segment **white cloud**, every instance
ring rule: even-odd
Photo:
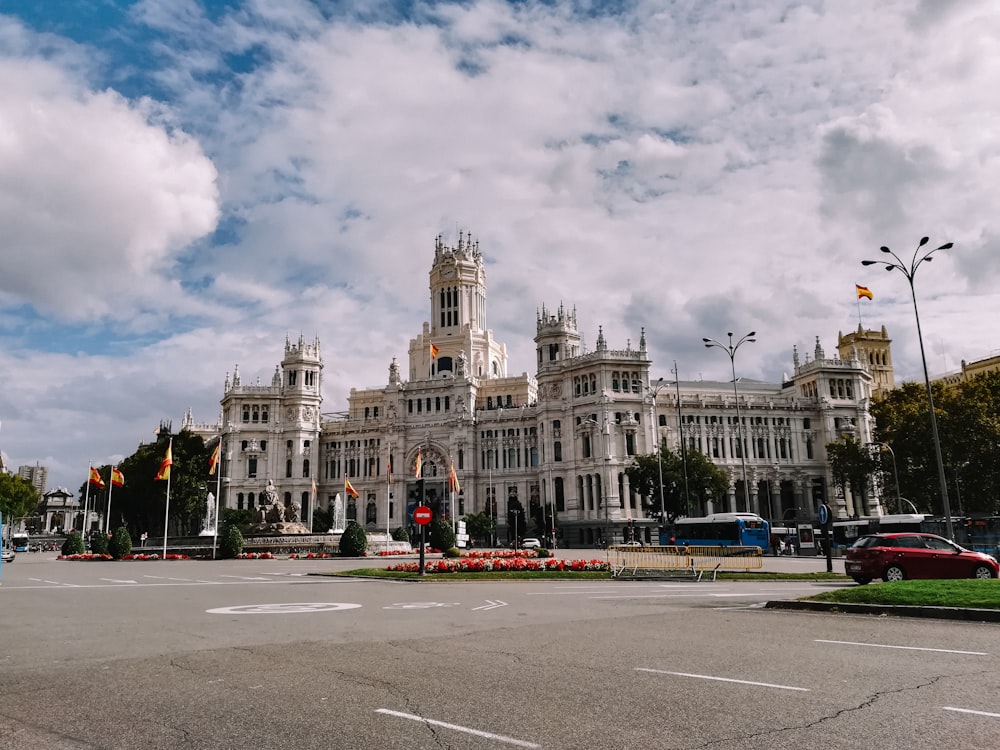
[[[128,102],[111,90],[91,91],[54,66],[38,59],[0,59],[0,221],[5,227],[5,252],[0,288],[9,301],[27,304],[45,314],[68,320],[124,319],[173,291],[162,275],[189,243],[213,229],[218,213],[214,167],[191,138],[166,124],[163,111],[148,101]]]
[[[102,423],[103,453],[128,452],[119,434],[148,432],[160,418],[192,406],[200,419],[214,419],[224,374],[238,361],[245,376],[269,379],[286,333],[321,336],[327,409],[342,409],[349,388],[383,383],[393,355],[406,370],[406,346],[428,315],[427,278],[435,234],[472,230],[489,262],[489,322],[508,345],[513,373],[533,369],[533,311],[539,306],[576,305],[585,340],[592,347],[601,324],[612,348],[646,330],[657,375],[665,375],[676,357],[683,377],[725,378],[729,363],[701,346],[701,337],[757,329],[758,343],[740,352],[740,374],[775,379],[791,368],[792,345],[811,353],[817,336],[832,355],[838,333],[858,326],[853,283],[867,283],[876,299],[862,309],[865,326],[888,326],[900,376],[920,373],[912,310],[905,279],[859,266],[883,244],[908,250],[922,234],[957,242],[951,257],[920,272],[921,316],[934,372],[989,352],[998,262],[993,193],[1000,157],[996,130],[1000,27],[989,3],[841,2],[633,3],[624,11],[583,16],[564,4],[487,2],[414,5],[410,23],[375,17],[387,7],[342,4],[326,19],[310,3],[246,3],[230,12],[149,0],[134,7],[133,18],[158,30],[148,88],[165,102],[122,98],[75,47],[0,26],[19,53],[0,62],[0,159],[16,168],[0,178],[0,214],[20,246],[38,247],[37,257],[16,257],[0,279],[0,331],[19,328],[18,301],[29,300],[49,317],[23,323],[43,329],[65,316],[92,327],[117,316],[116,332],[162,334],[163,342],[134,341],[113,360],[47,354],[22,335],[0,360],[0,374],[13,385],[0,399],[4,450],[29,462],[50,452],[29,434],[29,403],[52,434],[83,435],[93,413],[79,406],[107,391],[122,395],[130,414]],[[25,185],[45,212],[11,212]],[[256,68],[228,72],[226,60],[245,54],[260,61]],[[186,314],[173,337],[161,320]],[[48,373],[40,382],[22,385],[31,369]],[[218,242],[206,237],[221,218]]]

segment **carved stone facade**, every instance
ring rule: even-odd
[[[286,341],[285,354],[269,385],[241,385],[238,369],[224,384],[221,429],[198,426],[207,440],[223,435],[224,506],[258,508],[270,479],[286,507],[299,504],[303,521],[310,526],[314,507],[332,507],[340,495],[348,516],[375,532],[412,524],[408,515],[417,499],[416,462],[420,454],[426,503],[443,515],[485,512],[496,517],[500,541],[538,533],[508,511],[509,507],[546,508],[546,526],[551,527],[553,507],[561,545],[588,546],[602,539],[621,539],[622,528],[631,518],[645,541],[656,537],[656,519],[643,517],[641,500],[630,486],[625,471],[633,455],[655,452],[658,441],[700,449],[731,474],[730,493],[716,502],[691,501],[691,514],[748,509],[770,518],[813,518],[819,503],[829,502],[837,516],[878,512],[877,499],[866,509],[849,497],[838,497],[827,462],[825,445],[845,434],[870,443],[872,426],[869,410],[873,380],[869,365],[859,357],[827,359],[817,339],[814,356],[801,363],[795,351],[793,376],[780,383],[738,380],[742,430],[738,430],[733,382],[694,381],[651,388],[651,366],[643,330],[637,344],[611,349],[600,329],[594,351],[584,351],[575,310],[542,308],[536,316],[536,372],[509,375],[506,349],[485,326],[487,293],[485,266],[477,243],[463,233],[453,248],[437,237],[430,275],[431,319],[409,343],[408,381],[394,358],[385,386],[351,390],[344,413],[322,414],[320,344]],[[743,435],[748,486],[745,492],[737,432]],[[448,475],[453,465],[462,491],[449,493]],[[345,476],[360,497],[345,494]]]

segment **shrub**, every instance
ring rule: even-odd
[[[95,554],[108,554],[108,536],[102,532],[93,532],[90,536],[89,542],[90,546],[90,551]]]
[[[125,526],[121,526],[114,531],[110,540],[107,546],[107,552],[111,555],[113,559],[121,559],[131,553],[132,543],[130,534]]]
[[[223,528],[220,536],[219,545],[219,553],[222,558],[232,559],[238,557],[242,551],[244,543],[244,538],[238,526],[233,524],[226,524]]]
[[[393,540],[397,541],[408,542],[410,541],[409,531],[404,526],[400,526],[393,530],[391,534]]]
[[[451,523],[443,518],[436,518],[430,524],[428,541],[432,548],[439,550],[447,550],[455,546],[456,542],[456,538]]]
[[[85,553],[85,545],[81,534],[74,530],[69,533],[61,547],[61,554],[65,556]]]
[[[535,550],[539,558],[547,558],[552,556],[552,553],[548,549],[544,548],[538,548]]]
[[[340,539],[339,546],[341,556],[356,557],[363,556],[367,547],[367,535],[363,528],[356,522],[352,520],[348,522],[347,527],[342,534]]]
[[[457,547],[453,546],[445,550],[443,554],[445,558],[458,558],[462,556],[462,551]]]

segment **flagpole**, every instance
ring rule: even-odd
[[[109,480],[108,493],[106,519],[105,517],[104,532],[106,535],[110,530],[110,517],[112,493],[114,482],[114,474],[115,466],[112,464],[111,471],[111,475]]]
[[[91,482],[91,470],[93,466],[93,462],[92,459],[88,465],[87,479],[85,493],[85,502],[83,512],[83,518],[81,522],[81,536],[84,537],[86,529],[87,510],[89,506],[89,489]]]
[[[168,455],[171,456],[171,465],[167,467],[167,485],[165,509],[164,535],[163,544],[163,559],[166,559],[167,549],[168,526],[169,512],[172,466],[172,436],[168,444]]]
[[[862,318],[862,314],[861,310],[860,301],[861,296],[857,294],[857,301],[859,320],[859,327],[863,327]]]
[[[215,468],[217,476],[217,482],[216,501],[213,538],[212,559],[216,560],[216,554],[219,523],[219,518],[221,503],[220,499],[221,493],[222,453],[223,438],[220,436],[218,460]]]
[[[390,513],[391,481],[391,451],[389,451],[387,459],[387,491],[386,500],[387,504],[386,521],[386,550],[389,551],[390,531]]]

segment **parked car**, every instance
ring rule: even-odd
[[[2,550],[2,562],[6,563],[13,562],[16,556],[14,549],[4,547]]]
[[[625,542],[620,546],[631,547],[641,547],[644,545],[639,541],[634,540]]]
[[[537,549],[542,547],[540,540],[536,538],[526,538],[522,540],[521,547],[523,549]]]
[[[859,584],[866,584],[877,577],[890,582],[909,579],[997,578],[1000,569],[997,559],[990,555],[968,550],[940,536],[923,533],[886,533],[861,536],[845,553],[845,572]]]

